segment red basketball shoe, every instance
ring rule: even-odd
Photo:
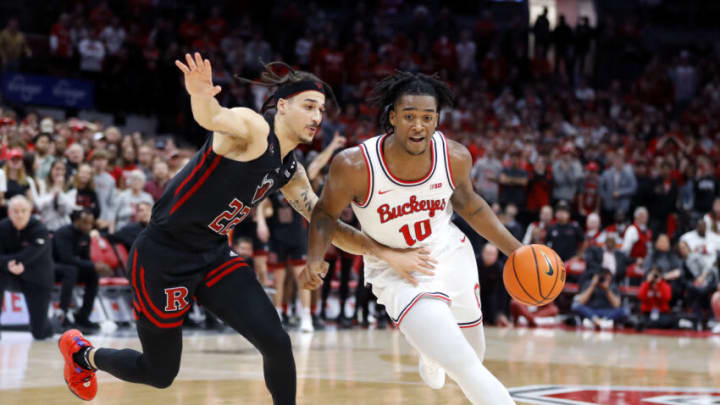
[[[60,338],[58,344],[60,351],[65,359],[64,376],[65,382],[72,393],[82,400],[90,401],[96,396],[97,390],[96,370],[86,370],[75,362],[72,355],[85,346],[92,346],[89,341],[85,339],[80,331],[76,329],[72,329],[65,332]]]

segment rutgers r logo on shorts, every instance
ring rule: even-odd
[[[173,312],[182,310],[190,304],[187,299],[188,293],[188,289],[185,287],[173,287],[165,289],[166,301],[166,305],[164,309],[165,312]]]

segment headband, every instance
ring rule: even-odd
[[[302,81],[285,84],[279,87],[276,93],[277,99],[286,99],[293,96],[305,91],[318,91],[325,94],[325,87],[322,82],[316,81],[312,81],[308,80],[306,81]]]

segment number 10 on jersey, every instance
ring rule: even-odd
[[[432,231],[429,219],[425,219],[417,222],[414,225],[412,230],[408,224],[406,224],[399,229],[399,232],[402,233],[408,246],[413,246],[416,242],[421,241],[425,239],[431,235]],[[415,236],[413,237],[412,233],[413,229]]]

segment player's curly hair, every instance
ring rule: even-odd
[[[393,110],[398,99],[403,95],[428,95],[433,96],[436,100],[438,112],[443,108],[453,106],[455,101],[455,95],[447,84],[440,80],[438,74],[428,75],[421,73],[414,73],[397,70],[395,74],[386,77],[376,84],[372,91],[370,101],[378,107],[377,123],[380,128],[388,133],[395,131],[390,123],[389,116],[391,110]]]
[[[262,63],[263,69],[259,80],[251,80],[235,75],[236,79],[242,82],[267,87],[271,87],[276,89],[264,102],[261,108],[261,113],[276,107],[278,99],[277,94],[277,89],[285,84],[303,81],[314,81],[323,84],[325,94],[328,95],[336,109],[339,107],[336,97],[331,86],[326,83],[313,74],[308,72],[297,70],[283,62],[275,61],[276,62]]]

